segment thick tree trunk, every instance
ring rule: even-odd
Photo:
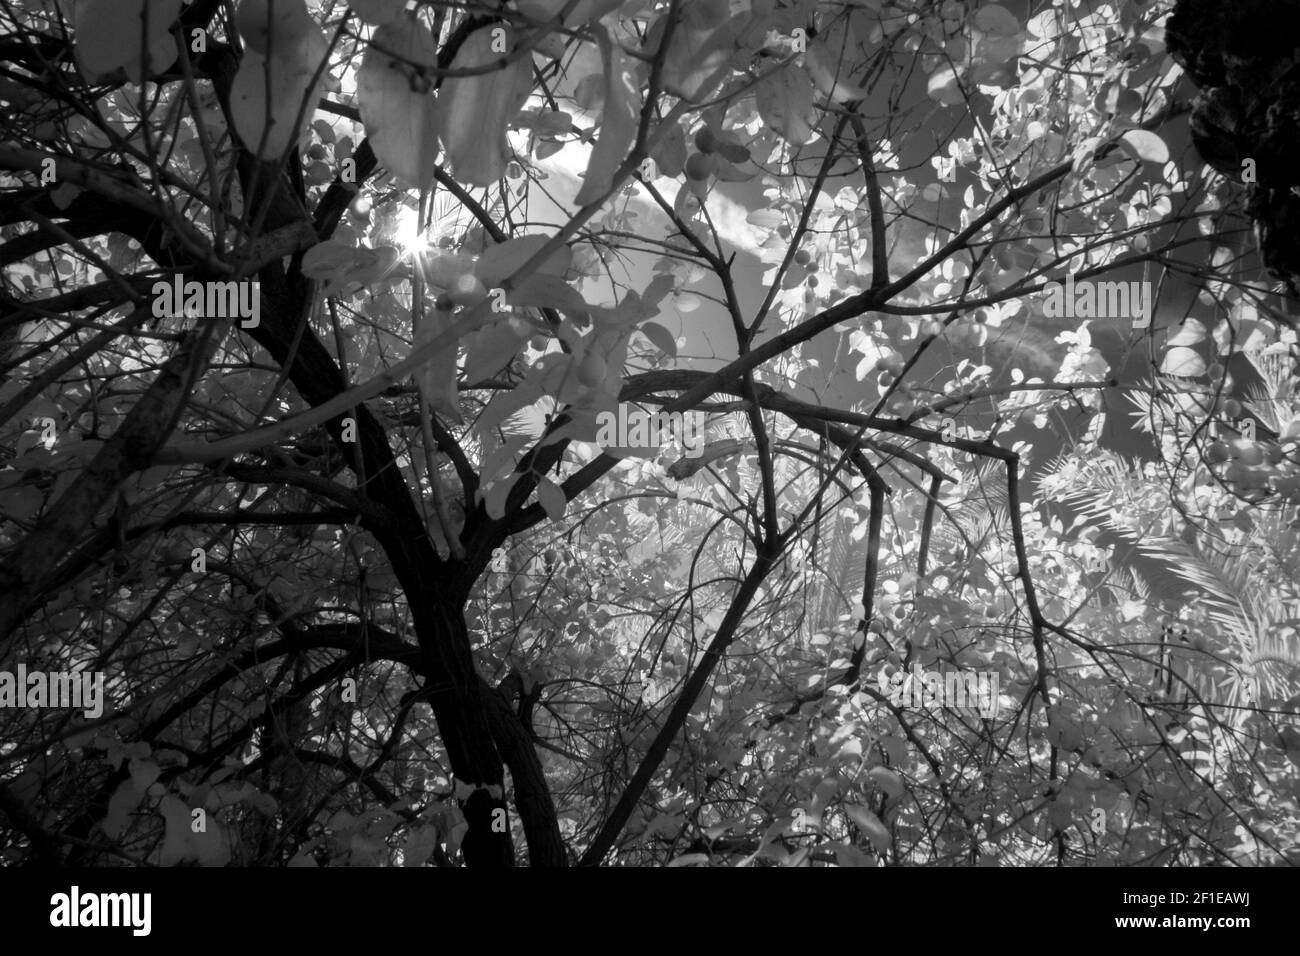
[[[461,847],[468,865],[512,866],[514,856],[503,793],[505,769],[493,741],[463,615],[446,588],[447,571],[427,536],[381,425],[363,404],[355,409],[357,443],[342,442],[343,416],[325,426],[364,483],[358,490],[385,511],[390,519],[378,525],[362,520],[384,549],[409,602],[432,707],[454,775],[459,783],[476,789],[460,804],[470,829]],[[345,389],[337,366],[311,328],[303,327],[310,298],[310,284],[289,278],[277,264],[261,272],[261,290],[270,308],[263,308],[261,325],[248,331],[279,363],[288,367],[290,379],[304,399],[315,406]]]
[[[474,664],[467,626],[450,565],[440,559],[426,533],[381,425],[364,405],[356,408],[357,444],[341,444],[341,418],[328,423],[327,428],[356,470],[356,455],[360,455],[366,482],[360,491],[387,512],[391,520],[368,528],[381,544],[408,599],[432,709],[456,780],[477,789],[461,805],[470,829],[461,847],[468,865],[512,866],[514,854],[505,803],[503,753],[509,763],[533,865],[564,866],[566,858],[555,812],[532,741],[514,713],[485,685]],[[261,289],[272,308],[264,308],[262,324],[249,332],[281,364],[292,362],[289,378],[308,402],[319,405],[345,387],[333,359],[309,327],[296,336],[296,321],[304,321],[309,298],[306,283],[292,289],[288,277],[277,267],[263,271]]]
[[[494,742],[510,771],[516,798],[516,804],[528,843],[530,862],[533,866],[567,866],[568,861],[554,806],[534,744],[530,730],[516,713],[506,695],[483,684],[481,692],[488,705],[488,714]]]

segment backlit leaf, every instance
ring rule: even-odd
[[[1138,159],[1149,162],[1162,164],[1168,161],[1169,157],[1168,147],[1160,136],[1151,131],[1139,129],[1129,129],[1121,137],[1120,146],[1128,153]]]
[[[601,48],[605,81],[604,105],[599,132],[583,180],[583,184],[575,199],[576,204],[583,205],[599,200],[612,189],[615,174],[626,157],[637,133],[641,108],[641,95],[630,61],[603,29],[597,33]]]
[[[489,288],[499,284],[509,277],[548,244],[551,237],[543,235],[528,235],[512,238],[505,242],[487,247],[474,266],[473,273]],[[545,260],[539,270],[555,275],[562,274],[568,267],[572,257],[568,247],[561,245]]]
[[[91,83],[123,67],[132,83],[142,79],[142,52],[147,51],[150,71],[160,71],[171,65],[176,57],[175,42],[170,32],[181,7],[181,0],[83,0],[76,8],[76,30],[74,51],[78,65]]]
[[[1202,375],[1206,370],[1206,363],[1200,355],[1191,349],[1183,346],[1175,346],[1167,351],[1161,364],[1160,371],[1165,374],[1187,377],[1196,377]]]
[[[855,824],[871,842],[877,853],[883,853],[890,847],[891,841],[889,832],[876,815],[863,806],[855,804],[844,804],[845,811]]]
[[[528,95],[532,74],[532,62],[529,56],[516,56],[503,67],[472,75],[446,77],[437,96],[435,122],[453,174],[461,182],[470,186],[485,186],[497,181],[504,175],[511,154],[506,134],[507,124],[521,108]],[[501,38],[506,51],[513,49],[515,37],[511,27],[494,26],[477,29],[464,41],[450,65],[453,71],[495,66],[510,56],[493,50],[495,36]]]
[[[406,19],[381,26],[375,33],[358,73],[357,86],[361,115],[377,159],[403,181],[418,188],[427,188],[432,182],[439,148],[435,101],[429,90],[431,80],[417,71],[416,66],[435,67],[437,60],[437,45],[428,28],[419,22]]]
[[[328,80],[328,72],[321,68],[328,51],[328,42],[313,23],[309,30],[295,37],[296,42],[283,49],[278,48],[268,57],[251,48],[247,48],[231,87],[231,110],[236,130],[246,147],[264,159],[277,159],[298,141],[315,111],[315,104]]]
[[[764,122],[793,146],[802,146],[811,139],[816,116],[813,104],[814,94],[812,82],[803,70],[787,68],[772,73],[759,82],[756,87],[757,108]]]

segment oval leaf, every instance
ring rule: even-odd
[[[472,384],[484,380],[506,367],[520,348],[522,339],[510,321],[499,321],[481,330],[468,339],[465,373],[467,382]]]
[[[302,42],[307,33],[315,26],[303,0],[241,0],[235,15],[235,24],[245,45],[261,55],[279,55]]]
[[[437,97],[435,123],[453,173],[460,182],[470,186],[488,186],[504,176],[511,154],[506,134],[507,123],[517,114],[527,98],[532,78],[532,58],[518,55],[504,67],[472,75],[450,76],[445,80]],[[452,71],[471,70],[499,65],[508,55],[499,49],[511,50],[516,42],[511,27],[491,26],[475,30],[462,44],[451,64]]]
[[[463,420],[459,407],[457,381],[457,366],[458,342],[452,342],[421,366],[417,374],[417,380],[421,393],[432,409],[449,420],[460,424]],[[452,313],[433,308],[426,315],[415,336],[415,347],[419,348],[436,338],[451,325]]]
[[[473,273],[489,288],[498,285],[508,278],[537,253],[549,242],[551,237],[540,235],[529,235],[513,238],[485,249],[474,266]],[[567,270],[571,261],[571,252],[567,246],[560,246],[542,265],[538,271],[559,276]]]
[[[661,81],[665,90],[689,101],[696,102],[708,95],[722,79],[734,45],[735,32],[730,20],[727,0],[693,0],[683,5],[681,22],[677,24],[661,69]],[[648,51],[657,51],[666,27],[667,15],[655,21],[647,35],[646,46]]]
[[[808,47],[804,60],[804,67],[819,92],[829,99],[842,103],[863,100],[867,95],[867,91],[858,85],[846,79],[847,61],[842,60],[839,52],[830,50],[824,42],[820,40]]]
[[[942,64],[930,76],[927,83],[927,92],[930,98],[946,106],[955,106],[964,102],[965,97],[961,88],[959,75],[952,65]]]
[[[1162,362],[1160,370],[1163,374],[1174,375],[1184,377],[1198,377],[1206,372],[1206,363],[1200,355],[1191,349],[1183,346],[1176,346],[1167,351]]]
[[[231,88],[231,111],[236,131],[248,149],[265,159],[278,159],[301,137],[315,110],[315,104],[329,77],[321,65],[328,53],[328,42],[314,23],[295,43],[266,56],[251,48],[246,49]]]
[[[845,804],[844,809],[856,825],[871,842],[877,853],[883,853],[889,848],[891,841],[889,832],[874,813],[859,805],[853,804]]]
[[[567,508],[567,499],[562,489],[547,479],[539,479],[537,490],[538,501],[551,519],[557,521],[562,519]]]
[[[1163,139],[1154,132],[1140,129],[1132,129],[1125,132],[1120,141],[1120,147],[1137,159],[1154,163],[1163,164],[1169,160],[1169,151]]]
[[[582,187],[575,198],[576,204],[585,205],[604,198],[613,188],[615,175],[625,159],[637,133],[642,99],[631,61],[616,44],[612,43],[606,31],[598,28],[597,35],[600,43],[605,70],[604,107],[600,129],[585,173]]]
[[[508,304],[513,307],[524,308],[555,308],[571,316],[585,314],[589,311],[589,306],[579,292],[557,275],[543,273],[530,276],[512,289],[508,297]]]
[[[677,345],[675,337],[663,326],[654,322],[646,322],[639,327],[640,331],[661,351],[670,356],[675,358],[677,353]]]
[[[93,82],[123,67],[132,83],[142,79],[142,50],[147,50],[150,72],[162,71],[176,59],[175,44],[170,32],[182,5],[179,0],[109,0],[85,0],[76,7],[75,57],[79,67],[88,80]],[[147,44],[141,45],[147,33]]]
[[[1206,328],[1201,322],[1193,318],[1188,318],[1177,332],[1170,337],[1166,343],[1167,347],[1182,346],[1189,347],[1198,344],[1206,339]]]
[[[903,793],[904,787],[901,779],[895,771],[882,766],[877,766],[868,771],[868,776],[877,787],[891,799],[897,798]]]
[[[422,190],[432,184],[438,151],[437,117],[434,98],[430,95],[427,74],[421,74],[418,67],[435,68],[437,61],[437,44],[429,29],[419,22],[404,20],[383,25],[375,33],[358,73],[357,86],[361,116],[377,159],[401,180]]]
[[[974,23],[977,28],[987,33],[1003,36],[1008,36],[1018,33],[1020,29],[1020,25],[1017,19],[1011,12],[1001,5],[995,3],[982,6],[975,15]]]
[[[811,139],[816,117],[813,106],[814,92],[812,82],[803,70],[783,69],[768,76],[758,83],[756,89],[757,108],[766,125],[780,135],[793,146],[802,146]]]

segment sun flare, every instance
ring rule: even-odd
[[[419,218],[416,210],[408,208],[403,208],[396,214],[393,240],[404,255],[412,255],[423,251],[428,246],[428,236],[419,229]]]

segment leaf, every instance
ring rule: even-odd
[[[436,125],[453,174],[460,182],[470,186],[487,186],[503,177],[511,154],[506,134],[507,125],[526,101],[532,79],[532,57],[519,55],[503,67],[474,75],[452,76],[445,79],[436,100]],[[450,66],[454,72],[498,65],[508,55],[493,51],[494,35],[503,37],[506,50],[512,49],[515,42],[513,29],[507,26],[494,26],[477,29],[462,44]]]
[[[604,106],[599,133],[583,178],[583,184],[574,200],[580,207],[606,197],[613,187],[615,175],[625,159],[637,133],[642,99],[630,60],[618,45],[612,42],[605,30],[597,28],[597,38],[600,44],[605,77]]]
[[[734,45],[735,32],[730,20],[727,0],[692,0],[683,6],[682,16],[673,33],[669,49],[663,60],[661,81],[665,91],[695,103],[711,93],[723,77],[722,69],[730,58]],[[647,35],[646,47],[657,52],[665,30],[667,19],[667,14],[655,22]]]
[[[596,112],[602,108],[605,85],[603,73],[595,72],[584,77],[577,84],[574,90],[573,97],[576,104],[585,111]]]
[[[205,830],[200,832],[190,832],[188,838],[189,847],[188,854],[202,866],[209,867],[223,867],[230,861],[231,855],[224,829],[212,815],[208,815]]]
[[[1205,360],[1197,353],[1188,347],[1176,346],[1167,351],[1161,364],[1160,371],[1165,374],[1187,377],[1197,377],[1204,374],[1206,370]]]
[[[546,274],[534,274],[521,282],[510,291],[508,301],[511,306],[521,308],[555,308],[570,316],[585,315],[589,309],[589,305],[578,291],[558,276]]]
[[[84,0],[76,8],[75,19],[76,31],[74,52],[78,66],[89,81],[93,83],[123,67],[130,82],[139,83],[143,76],[142,52],[147,50],[149,72],[158,72],[170,66],[176,58],[175,44],[170,32],[181,8],[180,0]]]
[[[330,239],[313,245],[303,256],[300,269],[306,277],[320,281],[324,281],[342,274],[351,263],[357,252],[356,248],[334,239]]]
[[[801,847],[795,851],[782,861],[780,865],[784,867],[798,867],[803,866],[811,854],[811,847]]]
[[[722,135],[716,135],[714,142],[714,151],[721,157],[730,163],[734,164],[747,162],[751,157],[750,149],[740,144],[733,142],[727,137]]]
[[[473,271],[486,287],[491,288],[502,283],[542,249],[552,238],[544,235],[526,235],[486,248],[474,266]],[[568,269],[572,256],[568,247],[562,245],[544,261],[539,270],[556,275],[562,274]]]
[[[450,289],[460,277],[474,273],[475,265],[471,257],[461,254],[440,253],[435,255],[420,257],[420,266],[427,284],[442,289]]]
[[[439,841],[437,828],[433,826],[424,826],[408,831],[403,837],[400,845],[402,850],[404,867],[418,867],[423,865],[431,856]]]
[[[302,268],[304,275],[321,283],[320,294],[328,296],[337,294],[353,283],[365,285],[376,281],[389,273],[396,261],[398,254],[394,247],[382,246],[376,248],[354,247],[333,239],[316,244],[304,254]]]
[[[993,85],[1006,89],[1016,83],[1016,62],[1022,50],[1022,39],[1018,36],[1008,36],[990,35],[984,37],[979,41],[974,55],[969,78],[971,82],[980,85]]]
[[[531,436],[517,434],[484,454],[479,468],[481,481],[485,484],[492,482],[500,475],[516,466],[517,457],[531,440]]]
[[[489,517],[499,521],[505,517],[505,508],[508,496],[513,487],[521,476],[520,472],[514,472],[505,478],[494,483],[483,496],[486,511]]]
[[[655,314],[663,299],[674,290],[676,283],[674,278],[670,275],[659,274],[655,277],[641,294],[641,306],[647,316]]]
[[[946,106],[956,106],[962,104],[965,100],[957,70],[951,64],[942,64],[931,74],[927,82],[927,92],[930,98]]]
[[[751,866],[772,840],[788,829],[791,822],[790,817],[783,817],[776,820],[767,827],[759,841],[758,847],[753,853],[742,860],[737,866],[742,867]]]
[[[1013,14],[1000,4],[993,3],[982,6],[975,14],[974,23],[978,29],[987,33],[1003,36],[1009,36],[1020,32],[1020,23]]]
[[[378,25],[387,23],[399,17],[404,11],[406,4],[406,0],[350,0],[349,5],[353,11],[365,22]]]
[[[262,55],[281,56],[303,41],[305,36],[316,27],[303,0],[241,0],[235,15],[235,22],[244,45]]]
[[[814,93],[812,82],[804,71],[795,69],[783,69],[768,75],[756,85],[756,98],[758,111],[766,125],[780,135],[793,146],[802,146],[811,139],[816,116],[813,105]]]
[[[458,342],[451,342],[420,367],[417,376],[420,392],[433,410],[445,418],[456,423],[463,423],[459,405],[459,395],[457,385],[457,366]],[[435,308],[428,311],[417,331],[414,344],[417,349],[435,339],[452,324],[452,314]]]
[[[559,110],[543,109],[531,115],[531,111],[520,115],[517,121],[523,128],[527,128],[526,120],[532,123],[531,128],[540,136],[565,136],[575,132],[572,115],[568,111]]]
[[[475,430],[487,434],[520,410],[538,401],[543,395],[541,382],[545,369],[540,361],[530,372],[524,382],[509,391],[497,391],[474,423]],[[569,356],[562,356],[563,361],[567,364]]]
[[[465,368],[466,381],[471,384],[483,380],[505,368],[518,351],[522,343],[522,338],[511,321],[498,321],[477,332],[468,341]]]
[[[1198,344],[1206,339],[1206,329],[1203,323],[1194,318],[1187,318],[1177,332],[1167,340],[1166,345],[1170,347],[1177,346],[1185,346],[1189,347]]]
[[[161,769],[155,761],[139,759],[131,759],[128,766],[132,783],[140,793],[145,793],[148,789],[159,777]]]
[[[63,183],[50,192],[51,202],[60,210],[66,210],[76,198],[83,192],[82,188],[70,183]]]
[[[231,88],[231,111],[236,131],[247,148],[263,159],[277,159],[299,140],[315,110],[315,104],[328,80],[328,72],[321,67],[328,53],[328,43],[314,22],[309,21],[309,29],[294,38],[295,42],[274,50],[269,56],[247,47]]]
[[[159,864],[163,866],[174,866],[190,856],[189,844],[191,821],[190,809],[177,797],[169,794],[162,798],[159,809],[165,820],[165,839],[160,851]]]
[[[901,779],[898,774],[888,768],[881,766],[875,766],[868,771],[868,776],[877,787],[891,799],[899,797],[905,790]]]
[[[374,283],[390,274],[401,256],[396,247],[386,245],[372,248],[360,247],[354,261],[346,274],[348,281],[368,285]]]
[[[842,103],[863,100],[867,95],[867,91],[856,84],[842,78],[840,74],[845,71],[845,62],[838,53],[828,48],[824,40],[819,39],[809,46],[805,54],[803,65],[809,76],[819,92],[831,100]]]
[[[781,282],[782,288],[787,290],[803,284],[809,274],[808,267],[794,263],[787,271]]]
[[[536,141],[533,152],[537,159],[541,160],[557,153],[563,148],[563,144],[557,141],[544,139]]]
[[[549,480],[544,478],[538,480],[537,493],[538,501],[551,519],[557,521],[562,519],[567,509],[567,499],[562,489]]]
[[[620,7],[624,0],[578,0],[564,17],[562,22],[565,27],[571,29],[579,27]],[[540,22],[550,21],[564,10],[569,4],[569,0],[520,0],[518,5],[520,12]]]
[[[429,82],[412,64],[432,68],[437,66],[437,44],[429,28],[417,21],[405,19],[383,25],[377,30],[363,58],[356,81],[361,116],[377,159],[400,179],[414,187],[424,189],[432,183],[439,149],[435,98],[429,94]]]
[[[682,174],[687,158],[687,152],[685,136],[680,123],[672,122],[650,149],[650,155],[656,165],[659,176],[675,178]]]
[[[1163,164],[1169,160],[1169,154],[1168,147],[1160,136],[1153,132],[1140,129],[1130,129],[1125,132],[1121,138],[1119,145],[1128,153],[1136,159],[1154,163]]]
[[[885,736],[877,742],[893,764],[897,765],[901,764],[906,760],[907,754],[906,744],[901,738],[894,736]]]
[[[874,813],[861,805],[845,803],[844,809],[859,829],[868,837],[877,853],[884,853],[890,847],[891,841],[889,832]]]
[[[675,337],[663,326],[654,322],[645,322],[638,328],[659,350],[672,357],[676,357],[677,351],[677,345]]]
[[[870,856],[851,844],[835,843],[829,845],[835,855],[837,865],[841,867],[873,867],[874,863]]]
[[[1300,731],[1293,727],[1288,726],[1280,730],[1277,743],[1284,751],[1286,755],[1296,766],[1300,766]]]
[[[272,817],[276,814],[279,805],[277,800],[272,795],[264,793],[258,792],[251,795],[247,798],[249,804],[260,813],[267,817]]]

